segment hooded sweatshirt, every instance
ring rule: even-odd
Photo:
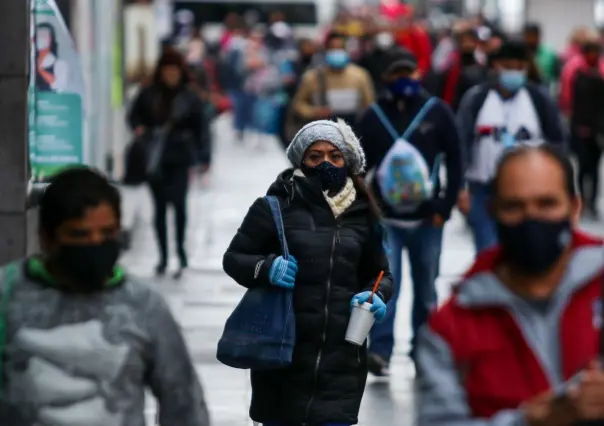
[[[145,426],[145,392],[150,389],[159,403],[159,426],[209,426],[209,418],[202,390],[179,327],[162,297],[146,286],[117,271],[105,290],[95,293],[67,293],[56,287],[40,260],[33,258],[3,268],[0,273],[0,358],[3,362],[0,377],[0,416],[2,425],[19,426],[51,425],[56,426]]]
[[[452,296],[432,317],[420,336],[417,362],[421,378],[418,426],[520,426],[526,424],[521,404],[548,391],[562,393],[566,385],[576,379],[578,373],[597,357],[602,323],[602,287],[604,268],[604,250],[601,240],[579,232],[573,232],[572,252],[566,272],[553,295],[547,301],[524,298],[514,293],[498,279],[494,272],[501,258],[501,250],[497,248],[481,253]]]

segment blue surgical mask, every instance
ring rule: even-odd
[[[327,51],[325,57],[326,61],[329,67],[336,69],[342,69],[346,67],[349,63],[350,59],[349,55],[347,51],[343,49],[335,49]]]
[[[415,96],[419,94],[421,90],[421,86],[419,81],[412,79],[408,77],[403,77],[389,84],[388,85],[388,89],[394,96],[399,97],[411,97]]]
[[[522,70],[502,70],[499,75],[499,82],[502,87],[507,90],[511,92],[515,92],[525,86],[527,78],[526,72]]]

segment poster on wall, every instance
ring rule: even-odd
[[[29,139],[30,161],[32,177],[35,182],[44,181],[66,166],[84,163],[85,157],[83,135],[84,113],[83,108],[84,86],[83,73],[74,42],[54,0],[31,0],[31,50],[29,96],[28,102],[29,112]]]

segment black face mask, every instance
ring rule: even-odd
[[[540,275],[548,271],[557,261],[571,242],[571,225],[568,219],[557,221],[549,221],[534,219],[528,219],[518,224],[508,225],[498,222],[497,224],[498,234],[503,253],[504,259],[520,271],[530,275]]]
[[[117,240],[109,240],[100,244],[90,245],[61,245],[53,260],[62,273],[66,274],[76,284],[91,290],[99,290],[103,288],[111,277],[115,266],[119,256],[119,244]]]
[[[330,193],[337,193],[342,190],[346,183],[348,175],[348,169],[345,167],[338,167],[327,161],[325,161],[314,167],[310,167],[302,165],[301,169],[305,176],[310,177],[316,177],[320,180],[323,191],[327,191]]]

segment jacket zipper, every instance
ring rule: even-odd
[[[333,268],[336,242],[339,242],[339,225],[338,223],[332,241],[332,247],[330,259],[330,264],[326,292],[326,301],[324,311],[325,317],[321,345],[316,359],[313,380],[313,389],[306,410],[304,425],[308,424],[308,419],[311,406],[314,401],[316,390],[316,385],[318,376],[318,372],[322,355],[323,347],[325,343],[329,312],[329,300],[331,285],[331,276]]]

